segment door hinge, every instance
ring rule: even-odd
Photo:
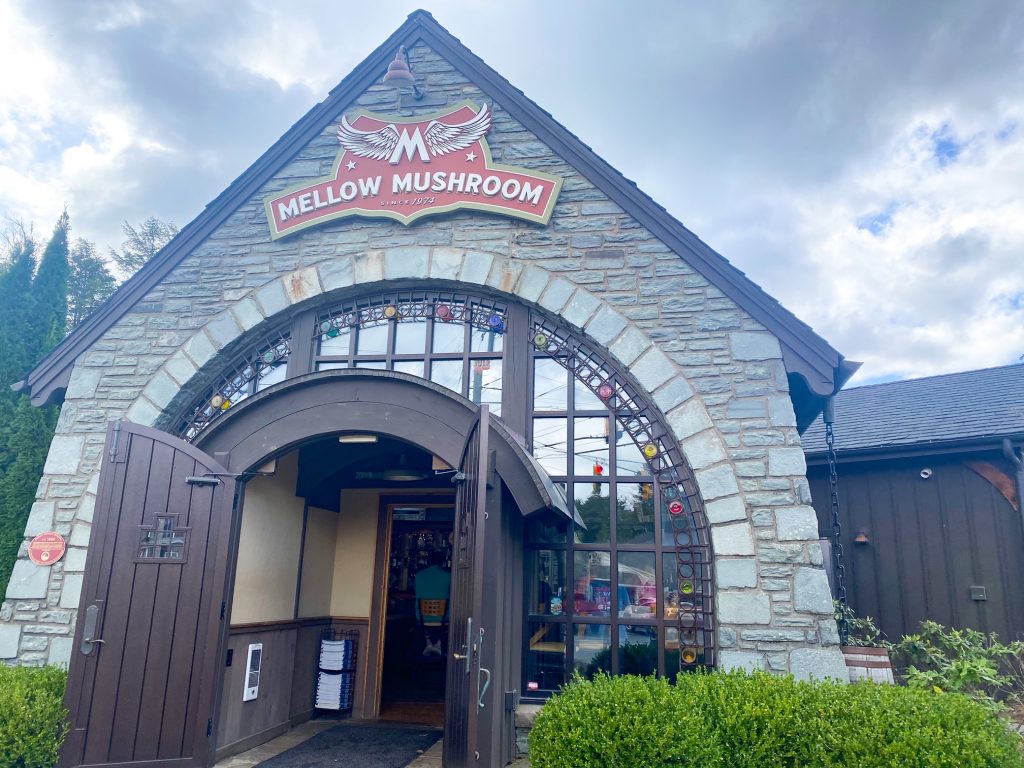
[[[213,722],[212,718],[208,719],[206,733],[207,737],[212,736]]]
[[[224,620],[225,619],[226,611],[226,602],[222,601],[220,608],[220,620]]]

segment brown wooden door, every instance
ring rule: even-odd
[[[496,637],[492,636],[498,600],[484,595],[485,552],[490,550],[489,539],[498,533],[497,526],[488,526],[487,510],[489,491],[494,486],[492,457],[489,448],[490,416],[486,406],[482,406],[477,421],[469,433],[459,469],[455,516],[456,552],[453,568],[449,647],[451,651],[447,674],[445,727],[443,756],[445,768],[461,768],[465,766],[490,766],[494,736],[487,715],[497,699],[491,681],[491,668]]]
[[[235,483],[210,456],[168,434],[124,421],[110,424],[94,517],[66,696],[72,726],[62,750],[61,766],[147,766],[172,768],[208,765],[213,755],[211,738],[217,656],[223,610],[228,543]]]

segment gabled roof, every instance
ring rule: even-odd
[[[805,426],[820,409],[823,398],[842,386],[859,364],[846,362],[841,354],[639,189],[461,43],[424,11],[416,11],[388,38],[274,144],[103,305],[44,358],[15,388],[29,391],[35,404],[55,401],[66,387],[75,360],[81,355],[268,181],[352,102],[382,76],[400,44],[411,47],[420,40],[451,63],[487,95],[610,198],[781,340],[800,426]]]
[[[834,427],[838,454],[911,448],[918,449],[983,442],[995,445],[1004,437],[1019,440],[1024,438],[1024,363],[1006,366],[851,388],[836,395]],[[823,421],[819,417],[804,434],[802,440],[805,451],[812,455],[826,452]]]

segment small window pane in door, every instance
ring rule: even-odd
[[[471,368],[469,390],[470,399],[476,404],[487,404],[493,414],[500,416],[502,387],[502,361],[498,359],[474,359],[470,361]]]

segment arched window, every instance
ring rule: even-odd
[[[557,689],[573,672],[662,673],[714,664],[713,587],[708,529],[692,472],[660,413],[634,379],[592,342],[555,317],[506,297],[417,287],[358,296],[307,310],[263,337],[245,339],[225,370],[208,382],[202,394],[185,400],[170,422],[171,429],[189,441],[244,398],[287,377],[340,367],[391,369],[422,377],[490,407],[511,429],[524,435],[536,459],[563,488],[578,521],[571,531],[553,519],[531,519],[525,531],[524,634],[524,690],[540,693]]]

